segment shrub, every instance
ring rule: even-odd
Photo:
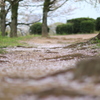
[[[80,24],[80,32],[83,33],[91,33],[95,31],[95,25],[93,21],[89,20],[85,21],[82,21]]]
[[[100,31],[100,18],[99,16],[96,20],[96,30],[99,31]]]
[[[37,34],[41,35],[42,31],[42,23],[37,22],[39,23],[34,23],[30,28],[30,34]],[[49,32],[49,27],[48,30]]]
[[[42,23],[37,23],[33,24],[30,28],[30,33],[33,34],[41,34],[42,30]]]
[[[73,23],[73,33],[79,33],[80,31],[80,22],[78,18],[75,19],[69,20],[68,21],[68,22]]]
[[[67,34],[72,34],[73,32],[73,24],[71,23],[67,23],[66,26],[66,30],[65,30]]]
[[[60,32],[61,30],[61,34],[66,34],[66,24],[62,24],[61,28]]]
[[[63,34],[65,31],[65,24],[60,24],[62,25],[58,25],[56,28],[56,33],[59,34]]]
[[[89,20],[94,22],[95,24],[95,20],[92,18],[77,18],[69,20],[66,22],[73,23],[73,33],[80,33],[81,32],[80,27],[82,21],[88,21]]]
[[[71,34],[73,31],[73,24],[72,23],[68,23],[66,24],[58,25],[56,28],[56,33],[59,34]]]
[[[60,31],[61,25],[58,25],[56,28],[56,33],[59,34],[60,34]]]

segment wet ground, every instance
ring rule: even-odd
[[[79,44],[75,45],[71,45],[79,42],[86,41],[92,37],[93,37],[97,34],[94,34],[90,35],[86,35],[56,36],[49,38],[44,38],[36,37],[30,40],[22,41],[20,42],[24,42],[29,44],[29,46],[27,47],[22,47],[6,48],[7,52],[9,53],[0,55],[0,100],[100,100],[100,84],[94,83],[92,79],[88,78],[86,78],[84,82],[73,80],[74,76],[74,72],[77,61],[78,62],[83,59],[84,59],[97,56],[100,52],[100,50],[96,45],[96,44],[91,45],[87,44],[83,45]]]

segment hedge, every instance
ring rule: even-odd
[[[93,21],[94,24],[95,22],[96,21],[92,18],[74,18],[76,19],[67,20],[68,23],[73,23],[73,33],[80,33],[81,32],[80,27],[82,21],[89,21],[87,20]]]
[[[41,35],[42,31],[42,23],[38,23],[40,22],[36,23],[35,23],[31,26],[30,27],[30,34],[37,34]],[[48,30],[49,32],[49,27]]]
[[[66,33],[68,34],[72,34],[73,32],[73,24],[71,23],[67,23],[66,26]]]
[[[60,24],[62,25],[58,25],[56,28],[56,32],[57,34],[61,34],[65,33],[65,24]]]
[[[96,20],[96,30],[99,31],[100,31],[100,18],[99,16]]]
[[[69,34],[73,33],[73,24],[72,23],[68,23],[66,24],[58,25],[56,28],[56,33],[59,34]]]
[[[30,34],[41,34],[42,30],[42,23],[35,23],[31,26],[30,27]]]
[[[82,21],[80,24],[80,32],[83,33],[91,33],[95,31],[95,23],[92,21],[90,20],[86,20],[88,21]]]

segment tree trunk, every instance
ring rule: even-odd
[[[42,29],[42,36],[44,37],[48,37],[49,36],[48,33],[47,20],[47,12],[44,12],[43,16]]]
[[[12,12],[11,21],[11,30],[10,37],[17,37],[17,25],[18,11],[18,7],[19,3],[20,2],[16,3],[14,1],[10,2],[12,3],[11,6],[12,4],[11,9],[11,14]]]
[[[42,26],[42,36],[44,37],[48,37],[49,36],[48,33],[47,20],[47,15],[49,10],[49,6],[50,0],[45,0],[44,4],[43,13]]]
[[[1,9],[0,11],[0,34],[1,32]]]
[[[3,36],[7,35],[5,34],[6,24],[6,18],[5,5],[1,5],[0,20],[0,25],[1,35]]]

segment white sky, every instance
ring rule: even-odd
[[[67,23],[65,22],[69,19],[76,18],[84,17],[88,17],[96,19],[98,17],[100,17],[100,6],[99,8],[100,4],[99,3],[98,7],[95,8],[94,6],[89,4],[85,2],[72,2],[75,0],[69,0],[66,5],[65,4],[63,8],[61,8],[52,14],[51,12],[52,16],[53,17],[48,17],[48,25],[58,22]],[[27,14],[25,15],[24,15],[22,19],[24,19],[28,22],[34,22],[34,17],[36,21],[36,18],[38,18],[39,14],[41,18],[42,16],[42,10],[39,10],[43,8],[36,8],[35,10],[33,9],[32,12],[33,13],[28,12],[32,10],[29,10],[33,8],[23,8],[25,9],[23,10],[21,10],[21,12],[22,16],[25,12]],[[69,7],[76,8],[76,10],[72,12],[73,13],[69,15],[66,13],[62,12],[62,11],[67,9]],[[33,14],[37,14],[38,15],[37,17]],[[22,21],[23,23],[23,20],[19,20]]]
[[[73,11],[73,13],[71,15],[67,16],[67,14],[63,16],[59,17],[59,16],[53,19],[53,21],[49,21],[49,25],[50,24],[53,22],[61,22],[66,23],[66,20],[69,19],[75,18],[86,17],[97,19],[95,18],[100,17],[100,6],[99,8],[100,4],[96,7],[93,5],[91,5],[85,2],[78,2],[73,4],[71,5],[77,8],[75,9],[77,10]],[[66,7],[66,6],[65,5],[65,7]]]
[[[81,3],[77,3],[77,4],[80,9],[78,9],[74,12],[77,12],[71,16],[74,17],[90,17],[96,19],[98,17],[100,17],[100,6],[99,8],[100,5],[99,5],[96,7],[93,5],[88,4],[85,2]]]

